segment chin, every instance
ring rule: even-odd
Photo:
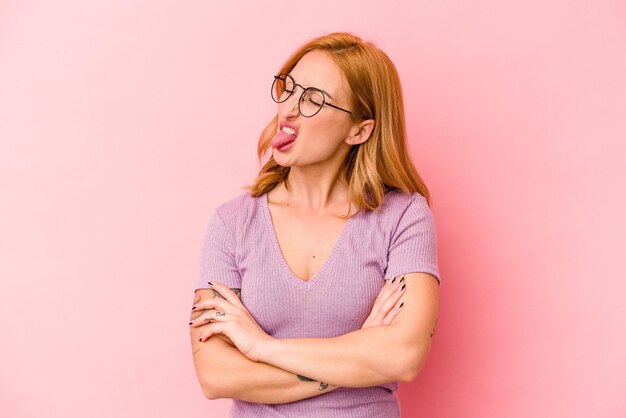
[[[289,156],[282,155],[273,148],[272,147],[273,152],[272,157],[277,164],[283,167],[291,167],[292,164]]]

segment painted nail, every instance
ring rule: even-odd
[[[401,290],[402,292],[405,288],[406,284],[403,284]]]
[[[196,308],[196,306],[194,306],[193,305],[192,310],[195,310]]]
[[[202,341],[202,338],[200,336],[199,341]]]
[[[212,282],[208,281],[208,284],[212,286],[213,285]]]
[[[402,308],[404,303],[403,301],[399,306],[398,310],[399,309]]]
[[[189,325],[192,325],[193,323],[194,322],[189,322]]]
[[[398,276],[395,276],[392,281],[391,283],[393,284],[395,281],[397,277]]]

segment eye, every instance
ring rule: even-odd
[[[322,102],[319,98],[313,97],[308,97],[307,100],[310,103],[317,106],[322,106]]]
[[[322,106],[324,102],[324,98],[323,93],[317,90],[311,89],[312,90],[307,90],[304,98],[302,99],[304,100],[308,103],[317,107],[321,107]]]

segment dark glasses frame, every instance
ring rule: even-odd
[[[295,82],[294,78],[287,74],[280,74],[274,76],[274,80],[272,84],[271,93],[272,100],[278,103],[282,103],[288,100],[295,92],[298,86],[302,88],[303,90],[298,100],[298,110],[300,114],[304,117],[313,117],[326,105],[349,114],[352,114],[352,112],[327,102],[326,101],[326,94],[320,89],[314,87],[310,87],[306,88],[303,86]],[[316,112],[311,115],[307,116],[303,114],[300,109],[300,105],[304,96],[307,91],[313,91],[321,93],[323,101],[319,108]],[[278,100],[274,98],[274,94],[277,81],[280,80],[286,82],[288,77],[293,83],[294,87],[292,91],[282,100]]]

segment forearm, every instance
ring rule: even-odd
[[[340,336],[329,338],[267,339],[262,343],[253,358],[293,373],[300,374],[335,385],[343,387],[368,387],[396,381],[409,382],[415,378],[426,361],[431,344],[439,308],[438,281],[427,273],[409,273],[404,297],[407,304],[390,325],[378,325],[357,330]]]
[[[257,403],[276,404],[292,402],[308,398],[332,391],[338,387],[309,379],[265,363],[252,361],[239,352],[237,348],[232,346],[216,335],[205,342],[192,341],[195,368],[204,393],[209,399],[228,398]]]
[[[305,375],[311,378],[344,387],[368,387],[396,381],[410,381],[415,374],[415,370],[409,370],[409,364],[417,364],[415,355],[425,357],[428,348],[426,343],[416,350],[415,345],[409,346],[405,339],[400,338],[391,326],[376,326],[359,330],[339,336],[330,338],[275,339],[261,351],[259,360],[293,373]]]

